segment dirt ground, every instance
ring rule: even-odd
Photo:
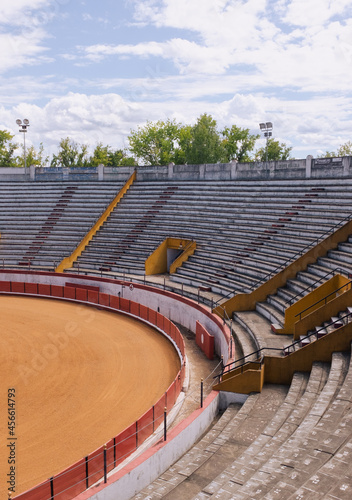
[[[8,477],[10,470],[9,459],[15,459],[16,494],[28,489],[64,469],[100,446],[141,416],[155,402],[171,383],[179,369],[179,359],[171,344],[153,329],[121,315],[102,311],[86,306],[61,302],[56,300],[0,296],[0,303],[0,473],[0,496],[7,499]],[[15,420],[15,427],[7,425],[10,414]]]

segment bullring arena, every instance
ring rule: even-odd
[[[0,212],[1,394],[1,411],[9,419],[1,431],[1,494],[24,500],[69,499],[235,499],[351,499],[352,479],[352,377],[350,352],[352,337],[352,157],[320,161],[309,156],[304,160],[250,164],[198,165],[111,169],[107,167],[69,171],[31,167],[30,172],[4,169],[0,190]],[[201,380],[197,380],[197,360],[208,360]]]
[[[9,386],[16,388],[18,429],[16,433],[19,444],[17,485],[19,492],[27,490],[65,469],[72,464],[118,434],[147,411],[169,387],[180,368],[180,361],[172,344],[150,327],[133,319],[75,304],[46,299],[3,296],[1,300],[1,330],[4,334],[1,339],[1,351],[4,355],[1,378],[3,394]],[[5,478],[8,468],[7,459],[2,462],[1,476]],[[13,358],[15,354],[17,370],[13,370]],[[8,410],[5,404],[2,408],[3,415]]]

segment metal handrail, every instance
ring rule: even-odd
[[[300,296],[304,294],[304,292],[305,292],[312,288],[312,290],[314,286],[321,281],[331,274],[336,272],[344,273],[345,271],[338,267],[334,269],[325,274],[323,277],[321,277],[314,282],[302,291],[297,294],[292,298],[287,300],[285,303],[290,305]]]
[[[291,349],[295,350],[295,346],[299,344],[306,339],[311,337],[315,335],[318,339],[319,332],[327,328],[323,326],[311,333],[287,346],[283,348],[278,348],[264,347],[252,352],[225,365],[223,367],[222,373],[219,374],[213,377],[215,378],[220,378],[226,370],[226,368],[229,368],[228,372],[235,369],[242,368],[241,374],[243,372],[243,368],[246,364],[253,363],[262,364],[264,359],[263,351],[279,351],[284,355],[289,354]],[[343,316],[339,318],[335,321],[329,323],[329,326],[333,325],[345,319],[351,317],[351,313],[348,313]],[[239,361],[245,360],[252,356],[257,356],[257,359],[254,360],[244,361],[239,365],[235,366]],[[234,364],[233,368],[230,367]],[[261,353],[261,357],[259,356]]]
[[[337,289],[336,289],[321,299],[316,302],[305,309],[296,314],[295,317],[299,316],[299,320],[301,320],[301,315],[313,307],[319,304],[320,302],[325,301],[325,305],[326,303],[326,299],[332,295],[338,292],[347,286],[352,284],[352,281],[349,281]]]
[[[288,266],[288,264],[294,262],[297,258],[305,253],[311,248],[315,246],[327,235],[331,233],[334,233],[336,229],[344,223],[352,219],[352,213],[350,215],[342,219],[337,223],[329,229],[323,233],[309,244],[295,254],[290,258],[286,260],[283,264],[281,264],[262,278],[261,278],[254,284],[250,286],[252,291],[258,287],[262,282],[266,282],[272,275],[278,274],[279,270],[284,268]],[[235,291],[227,293],[227,295],[218,300],[215,304],[216,307],[220,301],[234,295]]]
[[[257,360],[261,357],[259,355],[263,353],[263,352],[267,350],[272,351],[278,351],[282,352],[282,349],[280,348],[263,347],[253,352],[235,360],[223,366],[223,370],[221,374],[216,375],[214,378],[217,378],[221,376],[225,371],[225,369],[230,367],[240,361],[244,360],[249,357],[252,356],[257,355],[257,359],[253,360],[245,361],[239,365],[237,366],[233,366],[233,368],[232,369],[236,369],[241,368],[247,364],[250,363],[262,363],[263,361],[264,356],[262,355],[261,359],[259,361]],[[231,368],[228,370],[230,372]]]
[[[285,354],[285,353],[289,354],[290,349],[293,348],[293,352],[295,351],[295,347],[297,344],[301,344],[301,342],[313,336],[316,336],[317,341],[318,339],[319,332],[320,332],[326,329],[326,328],[327,327],[323,326],[294,342],[288,346],[282,349],[283,353]],[[331,326],[337,323],[342,321],[342,323],[345,318],[347,318],[351,317],[351,313],[347,313],[343,316],[338,318],[337,320],[330,322],[328,326]]]

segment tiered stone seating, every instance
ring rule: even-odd
[[[352,451],[351,405],[352,391],[352,364],[349,354],[334,353],[330,367],[327,363],[315,363],[310,374],[295,373],[288,392],[281,386],[264,386],[262,394],[251,394],[243,407],[232,416],[234,410],[231,406],[203,439],[157,480],[135,496],[134,500],[161,498],[168,500],[184,499],[203,500],[209,498],[223,500],[235,499],[320,498],[329,492],[346,491],[350,494],[352,483],[350,472],[350,459]],[[349,496],[325,496],[323,498],[349,498]]]
[[[113,183],[98,183],[80,182],[74,183],[42,182],[40,183],[1,183],[0,190],[0,266],[21,268],[30,266],[35,268],[52,269],[65,257],[71,254],[81,240],[117,193],[121,186]]]
[[[167,236],[196,240],[198,250],[170,279],[175,286],[210,287],[213,293],[223,297],[236,292],[247,292],[258,286],[258,280],[264,280],[323,234],[352,214],[352,179],[274,181],[180,182],[135,182],[75,264],[73,269],[91,273],[144,275],[144,261]],[[352,439],[350,403],[352,399],[352,369],[347,354],[334,353],[331,367],[324,363],[315,363],[310,374],[295,373],[289,390],[282,386],[264,386],[262,394],[251,394],[243,406],[232,405],[206,435],[177,464],[134,498],[201,499],[291,498],[302,497],[320,498],[322,492],[334,494],[345,485],[350,494],[350,459]],[[72,252],[119,190],[122,184],[80,182],[2,183],[0,187],[0,266],[51,269]],[[256,311],[237,312],[234,316],[237,358],[266,347],[281,349],[292,341],[292,337],[274,334],[270,327],[273,322],[283,325],[284,313],[287,306],[332,276],[336,270],[347,275],[352,274],[352,237],[300,272],[275,294],[256,306]],[[188,290],[187,294],[196,298],[196,293]],[[325,325],[327,330],[335,326]]]
[[[259,435],[276,412],[285,398],[287,391],[287,386],[266,386],[262,393],[251,394],[239,410],[237,405],[230,405],[221,418],[203,438],[185,455],[164,474],[158,479],[135,496],[135,500],[139,499],[164,497],[170,499],[189,498],[201,490],[203,485],[223,471],[234,459],[241,452],[247,448],[253,440]]]
[[[316,288],[329,279],[335,274],[339,273],[348,276],[352,275],[352,263],[348,264],[348,260],[352,258],[352,246],[349,241],[338,245],[338,250],[333,250],[328,252],[327,257],[319,258],[315,264],[309,265],[306,271],[300,271],[294,279],[288,281],[285,287],[280,288],[275,295],[268,296],[265,302],[257,304],[256,308],[258,312],[274,323],[282,326],[284,322],[284,315],[287,307]],[[324,263],[330,264],[323,267]]]
[[[76,265],[88,272],[143,275],[145,260],[167,236],[197,240],[197,251],[171,278],[174,283],[211,288],[213,293],[224,296],[236,292],[246,292],[256,286],[259,279],[266,279],[268,272],[273,272],[340,221],[352,214],[352,179],[341,180],[269,181],[197,182],[135,182],[108,220],[79,259]],[[316,272],[330,271],[325,262],[320,262]],[[342,183],[344,190],[343,203],[335,203],[341,191]]]

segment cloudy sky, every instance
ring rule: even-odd
[[[273,121],[275,138],[293,146],[293,156],[300,158],[336,149],[341,144],[352,139],[352,0],[16,0],[0,1],[0,77],[1,81],[0,126],[16,134],[16,140],[23,140],[15,123],[16,118],[28,118],[31,124],[26,140],[36,146],[42,141],[47,152],[55,152],[61,138],[69,137],[92,148],[100,141],[114,148],[126,147],[130,130],[151,120],[174,118],[181,123],[194,123],[201,113],[209,113],[216,119],[220,128],[234,124],[258,133],[260,121]]]

